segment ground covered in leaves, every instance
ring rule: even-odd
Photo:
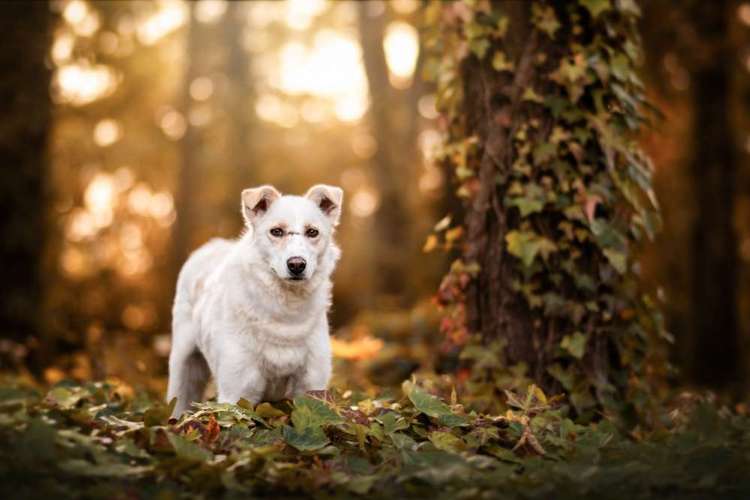
[[[664,416],[664,429],[647,433],[624,433],[606,419],[583,427],[567,419],[565,402],[550,400],[532,385],[527,395],[506,394],[509,410],[499,417],[466,412],[453,395],[447,403],[413,382],[404,382],[402,394],[370,400],[356,394],[303,396],[288,402],[261,405],[204,403],[179,420],[169,419],[169,407],[142,394],[130,394],[106,383],[58,384],[46,393],[13,382],[0,385],[0,494],[5,498],[158,498],[282,497],[458,498],[750,498],[750,419],[695,398]]]

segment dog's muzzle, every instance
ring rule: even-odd
[[[290,279],[295,280],[299,280],[304,279],[304,272],[306,268],[306,262],[304,258],[300,257],[292,257],[287,260],[287,267],[290,274]]]

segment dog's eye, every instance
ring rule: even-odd
[[[284,232],[281,228],[275,227],[270,230],[270,234],[275,237],[281,237],[283,236]]]
[[[313,238],[318,236],[319,232],[317,229],[313,228],[308,228],[305,233],[307,237]]]

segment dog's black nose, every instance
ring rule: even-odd
[[[301,257],[292,257],[287,260],[287,266],[290,273],[294,276],[300,276],[304,271],[306,267],[306,261]]]

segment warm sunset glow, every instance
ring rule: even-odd
[[[61,64],[67,62],[71,57],[75,42],[75,40],[73,36],[69,34],[63,34],[56,37],[53,43],[51,53],[53,61],[57,64]]]
[[[176,110],[170,109],[163,114],[159,120],[159,126],[165,135],[172,140],[179,140],[185,134],[187,127],[187,123],[183,115]]]
[[[361,360],[370,359],[376,356],[384,346],[383,340],[368,335],[364,337],[349,341],[332,337],[331,340],[331,345],[334,356],[340,358],[350,360]]]
[[[94,140],[96,144],[102,147],[110,146],[120,140],[122,136],[122,128],[116,120],[110,119],[105,119],[98,122],[94,129]]]
[[[214,91],[214,86],[211,78],[203,76],[192,81],[189,88],[190,94],[193,99],[199,101],[204,101],[210,98]]]
[[[397,88],[405,88],[410,86],[415,69],[417,60],[419,53],[419,40],[417,30],[411,25],[402,21],[394,21],[388,25],[383,45],[389,70],[390,83]]]
[[[363,218],[371,216],[377,209],[379,204],[379,197],[377,192],[368,188],[361,188],[355,192],[351,199],[350,208],[353,214],[357,217]]]
[[[137,38],[145,45],[152,45],[181,26],[187,20],[187,7],[184,3],[177,0],[160,0],[158,10],[155,14],[148,18],[137,27]]]
[[[83,0],[72,0],[65,5],[62,15],[65,20],[72,25],[80,23],[84,20],[89,13],[88,5]]]
[[[285,21],[288,26],[296,30],[303,30],[309,28],[312,20],[322,12],[326,6],[324,0],[288,0],[285,5],[286,9]]]
[[[94,177],[86,189],[84,196],[85,205],[88,211],[92,215],[94,225],[98,228],[106,227],[112,223],[113,217],[113,207],[115,200],[115,192],[113,178],[110,174],[98,173]]]
[[[309,94],[331,101],[336,117],[342,121],[356,121],[364,115],[369,104],[360,46],[353,37],[333,30],[325,29],[316,34],[311,48],[299,42],[289,42],[283,46],[280,55],[280,75],[274,83],[279,89],[288,94],[295,95]]]
[[[114,72],[110,67],[103,65],[90,65],[84,62],[64,65],[58,69],[55,76],[57,95],[60,101],[76,105],[85,105],[111,94],[117,86],[117,78]]]
[[[218,22],[225,13],[227,9],[227,0],[198,0],[195,4],[195,18],[200,22],[209,24]]]

